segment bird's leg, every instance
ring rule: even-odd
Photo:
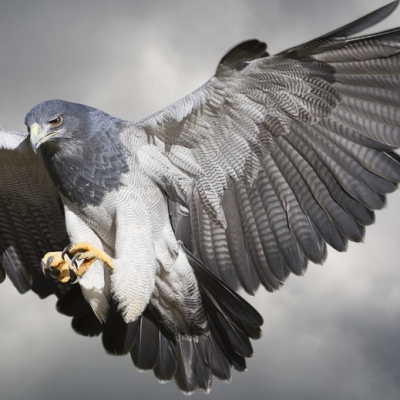
[[[67,246],[62,252],[50,252],[45,255],[42,260],[42,269],[46,276],[49,276],[61,282],[65,283],[71,281],[72,284],[83,275],[90,267],[96,259],[100,260],[110,268],[113,269],[113,261],[111,257],[102,250],[86,242],[78,242]],[[79,265],[78,261],[82,261]]]

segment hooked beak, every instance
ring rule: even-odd
[[[34,123],[29,127],[30,129],[30,140],[31,146],[34,152],[36,153],[41,144],[45,142],[52,136],[58,132],[48,132],[47,129],[42,130],[42,129],[38,123]]]

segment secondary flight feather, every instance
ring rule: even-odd
[[[182,391],[189,393],[197,389],[210,390],[213,376],[229,381],[232,367],[242,371],[253,351],[250,339],[260,338],[262,318],[236,291],[240,288],[253,295],[260,285],[271,291],[278,289],[290,273],[303,275],[309,261],[322,264],[327,256],[327,245],[344,252],[349,241],[362,241],[366,227],[374,222],[374,211],[383,208],[386,195],[394,191],[400,179],[400,160],[395,150],[400,146],[400,28],[357,38],[353,36],[387,17],[398,5],[398,0],[356,21],[309,42],[272,56],[263,42],[249,39],[230,50],[221,60],[213,77],[199,89],[162,111],[138,122],[124,121],[89,106],[58,100],[45,101],[34,107],[25,117],[28,133],[0,130],[0,280],[8,276],[21,293],[31,289],[43,298],[52,293],[58,295],[58,310],[71,317],[74,330],[86,336],[102,335],[104,347],[110,354],[130,354],[138,369],[153,370],[160,382],[174,379]]]

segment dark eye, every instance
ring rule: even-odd
[[[62,117],[60,116],[54,119],[49,121],[49,124],[54,127],[59,126],[62,122]]]

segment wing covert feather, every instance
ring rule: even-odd
[[[253,294],[260,282],[269,290],[277,289],[291,272],[302,275],[309,261],[323,263],[327,256],[326,243],[340,251],[346,250],[348,241],[362,241],[366,226],[374,223],[374,212],[385,205],[385,195],[394,191],[400,179],[400,164],[392,151],[400,146],[400,28],[368,36],[351,38],[346,37],[376,23],[392,12],[398,2],[394,2],[348,25],[312,41],[272,56],[265,53],[265,45],[254,40],[243,43],[232,49],[221,61],[213,78],[195,92],[158,113],[135,124],[150,137],[161,139],[164,155],[175,165],[180,153],[198,166],[191,189],[186,191],[186,203],[189,216],[178,217],[173,228],[185,226],[185,230],[176,230],[176,236],[218,276],[234,288],[241,286]],[[170,209],[180,207],[171,197]]]

